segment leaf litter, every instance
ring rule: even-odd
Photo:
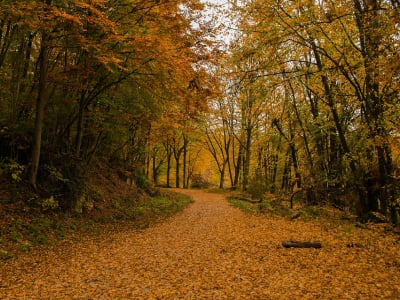
[[[290,220],[276,216],[270,217],[249,215],[229,205],[222,195],[192,190],[183,192],[192,196],[195,202],[184,211],[162,222],[143,230],[136,229],[104,234],[103,238],[82,237],[81,241],[73,243],[60,243],[48,249],[3,262],[0,268],[0,299],[379,299],[400,299],[400,256],[398,236],[378,230],[368,230],[354,227],[350,230],[340,225],[331,225],[313,220]],[[321,249],[282,248],[281,241],[292,240],[319,240],[323,244]],[[348,247],[356,242],[367,247]]]

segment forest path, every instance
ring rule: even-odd
[[[317,298],[324,299],[363,299],[380,298],[395,299],[400,288],[398,274],[400,263],[388,265],[387,256],[384,261],[369,250],[346,247],[345,241],[334,239],[334,233],[329,233],[317,223],[305,222],[298,220],[292,222],[278,217],[270,218],[247,215],[229,205],[222,195],[193,190],[181,191],[190,195],[196,200],[186,210],[163,222],[140,231],[134,230],[119,232],[98,240],[84,239],[67,247],[56,247],[39,255],[26,255],[17,260],[0,265],[0,299],[281,299]],[[282,240],[291,238],[319,240],[323,241],[323,249],[283,249],[280,244]]]

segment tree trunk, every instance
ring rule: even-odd
[[[246,145],[244,158],[243,163],[243,187],[243,191],[246,191],[248,186],[249,174],[250,170],[251,148],[252,127],[248,124],[248,126],[246,130]]]
[[[235,172],[234,183],[233,188],[237,188],[238,187],[240,174],[242,167],[241,167],[243,152],[243,148],[241,144],[239,144],[239,149],[236,166],[235,167]]]
[[[81,91],[81,97],[79,105],[78,119],[77,122],[77,130],[75,144],[75,153],[78,158],[79,158],[82,145],[83,135],[84,127],[83,123],[84,124],[84,98],[85,91]]]
[[[231,188],[235,188],[235,151],[235,140],[233,137],[232,142],[232,148],[231,146],[232,152],[230,158],[228,162],[228,166],[230,174],[230,180]]]
[[[171,160],[173,152],[172,147],[170,144],[169,139],[162,143],[166,152],[167,163],[166,178],[166,185],[169,189],[171,187],[170,182],[170,176],[171,164]]]
[[[291,166],[291,162],[290,147],[286,152],[284,169],[282,177],[281,189],[282,191],[286,191],[289,189],[290,171]]]
[[[297,159],[297,150],[296,146],[294,142],[294,138],[295,138],[292,127],[292,123],[290,119],[289,121],[289,127],[290,141],[289,145],[290,145],[291,152],[293,165],[295,173],[296,179],[296,183],[298,188],[300,189],[301,187],[301,176],[299,170]]]
[[[150,159],[151,161],[150,155],[151,154],[147,153],[146,158],[145,174],[145,175],[148,180],[150,177]]]
[[[271,182],[271,193],[275,193],[276,189],[276,178],[278,166],[279,156],[280,155],[276,154],[274,155],[273,156],[273,166]]]
[[[35,127],[34,131],[32,151],[32,155],[30,164],[29,177],[28,179],[30,184],[36,189],[37,187],[37,176],[39,165],[41,149],[41,140],[42,136],[43,124],[45,113],[45,108],[47,100],[47,89],[48,67],[48,53],[49,35],[43,31],[41,39],[41,45],[39,57],[39,76],[38,93],[36,105]]]
[[[152,169],[153,181],[155,185],[157,185],[158,177],[158,172],[156,166],[156,154],[154,153],[152,160]]]
[[[225,160],[221,169],[220,174],[220,181],[219,188],[222,189],[224,188],[225,174],[226,167],[227,163],[227,161]]]
[[[175,184],[176,188],[180,188],[180,166],[179,157],[175,158],[176,160],[176,168],[175,172],[176,170],[175,177]]]
[[[226,156],[228,168],[229,176],[231,187],[235,186],[234,185],[234,178],[232,170],[231,160],[230,155],[230,148],[228,148],[226,152]]]
[[[179,145],[179,137],[178,142],[174,137],[173,142],[172,151],[176,162],[175,177],[175,184],[176,188],[179,188],[180,186],[180,158],[185,146],[185,138],[183,135],[184,140],[184,144],[181,148]]]
[[[166,178],[167,176],[166,180],[166,184],[169,189],[171,187],[170,182],[170,175],[171,165],[171,161],[172,153],[168,152],[167,155],[167,163]]]
[[[186,189],[187,187],[187,178],[186,180],[187,174],[187,151],[188,141],[189,141],[187,137],[185,135],[183,138],[184,142],[183,149],[183,188]]]

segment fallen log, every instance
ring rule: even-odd
[[[291,240],[287,241],[283,241],[282,243],[282,246],[286,248],[321,248],[322,246],[320,241],[312,241],[314,242],[306,241],[296,241]]]

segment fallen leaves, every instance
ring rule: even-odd
[[[59,246],[41,253],[6,262],[0,268],[0,298],[31,299],[183,299],[356,299],[386,298],[395,299],[400,293],[400,280],[398,276],[400,269],[400,256],[394,235],[382,235],[377,231],[354,228],[349,230],[315,222],[298,220],[291,221],[277,217],[269,218],[247,215],[227,204],[222,195],[206,194],[200,191],[188,191],[196,201],[188,209],[164,222],[140,231],[134,230],[116,233],[102,239],[91,240],[85,237],[81,242],[63,247]],[[319,240],[325,245],[320,249],[284,249],[281,245],[282,239]],[[365,245],[369,248],[347,247],[349,243]]]

